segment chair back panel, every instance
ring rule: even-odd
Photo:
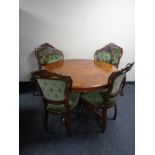
[[[131,63],[127,64],[125,68],[121,69],[120,71],[114,72],[109,76],[108,81],[108,92],[106,93],[110,94],[107,96],[116,96],[120,93],[121,93],[122,86],[124,81],[126,78],[126,73],[131,70],[132,67],[134,63]]]
[[[46,59],[46,63],[48,64],[52,63],[63,60],[63,56],[57,51],[53,52],[55,53],[51,53],[47,54]]]
[[[71,92],[72,84],[72,80],[70,76],[69,76],[58,74],[41,69],[42,70],[35,71],[31,73],[32,77],[34,78],[37,83],[37,85],[40,90],[43,97],[45,101],[51,104],[63,104],[67,105],[68,104],[69,94]]]
[[[109,43],[109,44],[98,50],[97,49],[94,55],[94,60],[97,61],[102,61],[108,63],[109,63],[116,66],[117,67],[118,67],[120,59],[123,53],[123,49],[120,47],[113,43]]]
[[[41,66],[46,64],[55,62],[61,60],[65,59],[64,58],[62,51],[61,51],[57,49],[53,46],[48,43],[43,43],[45,44],[40,45],[40,47],[36,48],[34,51],[36,57],[38,61],[39,67],[40,69],[41,67]],[[50,54],[51,54],[50,56],[49,54]],[[49,56],[48,58],[48,54]]]
[[[96,57],[98,61],[102,61],[108,63],[110,63],[111,59],[111,53],[107,51],[103,50],[103,51],[98,52],[96,56]]]
[[[42,65],[46,64],[45,57],[46,59],[46,55],[50,53],[50,51],[53,51],[54,49],[55,48],[51,45],[47,43],[43,43],[45,44],[40,45],[40,47],[36,48],[34,52],[35,52],[35,55],[37,59],[39,64]]]
[[[121,56],[121,49],[117,47],[113,47],[115,48],[112,48],[113,54],[111,62],[111,64],[115,65],[119,64],[119,60]]]
[[[113,82],[111,93],[111,95],[113,95],[119,93],[121,90],[120,91],[122,83],[124,78],[125,78],[126,74],[126,73],[122,74],[121,74],[117,76]]]
[[[47,79],[37,79],[38,82],[44,96],[46,98],[50,100],[56,101],[60,101],[65,99],[65,92],[66,84],[65,82],[61,80]]]
[[[49,51],[48,50],[44,48],[39,48],[41,49],[38,49],[37,57],[38,57],[39,64],[43,65],[43,64],[47,63],[45,61],[46,55],[47,55]]]

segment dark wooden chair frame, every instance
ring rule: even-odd
[[[106,45],[102,48],[95,51],[94,55],[94,59],[95,61],[99,61],[97,56],[98,54],[99,53],[105,50],[105,51],[110,52],[112,57],[113,57],[113,53],[114,55],[113,50],[113,49],[117,47],[118,49],[119,47],[120,53],[118,62],[119,63],[115,65],[118,69],[118,66],[120,62],[120,60],[123,54],[123,48],[122,48],[119,46],[113,43],[110,43]],[[111,64],[113,63],[111,63],[112,59],[111,59],[109,63]]]
[[[72,85],[72,80],[70,76],[67,76],[59,74],[49,72],[46,70],[39,70],[34,72],[33,73],[33,74],[36,80],[36,82],[43,98],[45,114],[44,121],[44,126],[47,132],[48,130],[48,116],[49,114],[60,115],[62,116],[62,123],[66,128],[67,133],[69,137],[71,136],[71,132],[70,123],[71,112],[69,106],[69,94],[72,90],[71,91]],[[43,94],[43,93],[37,81],[37,79],[47,79],[56,80],[56,79],[64,81],[66,84],[65,95],[65,99],[60,101],[55,101],[47,99]],[[51,112],[47,111],[47,106],[48,104],[59,105],[60,105],[64,104],[65,112]],[[76,106],[72,111],[76,109],[78,107]]]
[[[114,104],[110,105],[108,103],[110,98],[118,96],[120,92],[117,92],[116,94],[111,95],[112,90],[113,86],[113,83],[116,78],[117,77],[122,74],[127,73],[132,67],[134,63],[134,62],[132,63],[128,63],[125,68],[120,71],[114,72],[112,73],[108,79],[108,90],[106,94],[104,99],[105,103],[104,106],[97,106],[96,104],[96,106],[89,103],[83,99],[81,97],[80,99],[82,103],[81,103],[83,106],[84,107],[88,110],[93,111],[101,120],[101,131],[104,132],[106,127],[107,115],[107,110],[112,107],[114,107],[114,114],[112,120],[116,120],[117,114],[117,105],[115,101]],[[126,78],[126,77],[127,76],[125,76],[122,82],[124,88],[125,84],[124,82]],[[120,91],[121,91],[122,88],[120,86]],[[100,109],[101,109],[101,111],[97,110]]]

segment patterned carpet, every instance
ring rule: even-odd
[[[133,83],[126,84],[124,91],[125,94],[122,98],[121,96],[117,98],[118,115],[116,121],[110,120],[107,121],[107,127],[105,133],[101,133],[98,122],[94,116],[87,111],[81,120],[80,120],[78,116],[74,114],[71,121],[72,137],[68,138],[66,135],[65,129],[63,125],[61,125],[59,116],[49,116],[49,133],[45,133],[43,126],[43,115],[44,113],[43,108],[43,104],[40,96],[33,96],[31,92],[21,93],[19,97],[20,101],[19,110],[19,114],[20,118],[19,122],[20,134],[19,132],[20,140],[20,155],[134,155],[135,149],[135,86]],[[108,116],[110,117],[114,109],[108,110]]]

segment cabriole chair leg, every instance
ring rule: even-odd
[[[107,110],[105,109],[104,108],[102,112],[101,125],[101,132],[105,132],[106,127],[107,115]]]
[[[44,121],[44,126],[46,133],[48,130],[48,112],[45,112]]]
[[[36,91],[37,88],[34,78],[31,78],[32,88],[33,96],[39,96],[40,95],[39,92],[37,94]]]
[[[116,120],[117,114],[117,105],[115,103],[114,109],[114,113],[113,120]]]
[[[69,136],[67,137],[71,137],[71,132],[70,121],[70,117],[66,116],[64,116],[63,121],[64,126],[65,125],[67,135]]]

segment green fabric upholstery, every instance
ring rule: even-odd
[[[52,53],[48,55],[47,58],[47,63],[53,63],[58,61],[63,60],[62,54],[61,56],[59,53]]]
[[[122,54],[122,48],[112,43],[111,43],[107,45],[101,49],[97,50],[95,54],[95,59],[98,61],[102,61],[116,66],[117,68],[118,66],[120,57]]]
[[[57,101],[64,100],[65,98],[65,93],[64,95],[66,83],[65,82],[61,80],[41,79],[37,79],[38,82],[43,93],[43,94],[47,99]]]
[[[45,58],[48,52],[48,49],[44,48],[39,48],[38,51],[38,60],[40,64],[45,64]]]
[[[105,102],[104,98],[104,94],[102,92],[98,91],[96,92],[91,92],[83,93],[81,96],[81,98],[90,103],[96,106],[104,106]],[[115,103],[115,98],[110,98],[108,104],[110,105]]]
[[[43,93],[44,97],[45,97],[50,100],[56,101],[60,101],[65,99],[65,93],[64,95],[65,91],[66,84],[65,82],[61,80],[43,79],[37,79],[38,82]],[[71,93],[69,96],[69,105],[71,110],[77,105],[79,100],[80,94],[78,93]],[[53,112],[64,112],[65,108],[64,109],[64,104],[59,105],[49,104],[47,106],[47,110]]]
[[[104,90],[93,92],[83,93],[81,97],[82,98],[86,101],[96,106],[104,106],[105,102],[105,100],[104,100],[107,93],[108,89],[102,89]],[[122,86],[121,85],[124,78],[126,74],[125,73],[123,74],[117,76],[119,77],[116,77],[113,83],[112,90],[110,95],[115,95],[117,92],[118,94]],[[114,104],[116,100],[115,100],[114,96],[113,98],[109,98],[109,102],[108,103],[109,105]]]
[[[113,85],[113,87],[111,92],[111,96],[112,95],[116,93],[119,92],[122,86],[121,87],[123,79],[124,78],[126,74],[125,73],[120,75],[114,80]]]
[[[107,51],[101,51],[97,53],[97,57],[99,61],[103,61],[104,62],[109,63],[111,59],[111,53]]]
[[[79,100],[80,94],[81,93],[71,93],[69,99],[69,104],[70,110],[74,109],[77,105]],[[47,109],[48,111],[53,112],[65,112],[64,104],[60,105],[58,105],[48,104]]]
[[[113,50],[113,54],[111,62],[113,65],[117,65],[119,62],[120,52],[118,47],[115,47]]]

